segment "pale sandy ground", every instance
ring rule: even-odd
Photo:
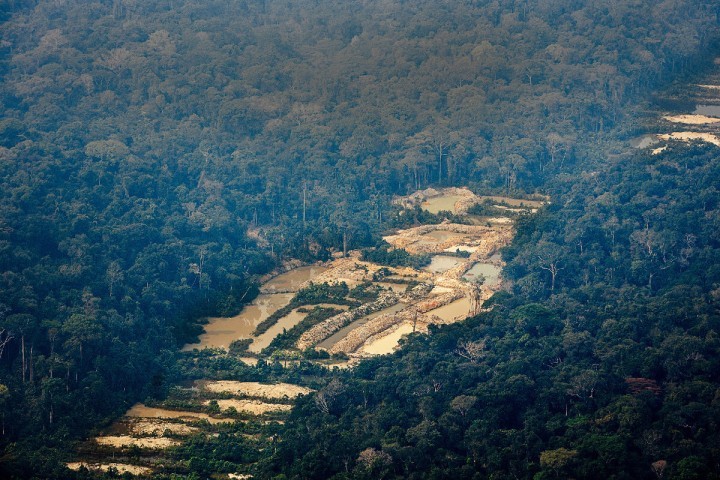
[[[129,423],[129,429],[132,434],[142,436],[150,435],[161,436],[167,431],[175,435],[189,435],[198,431],[198,428],[189,426],[182,423],[176,423],[148,420],[143,419],[138,421]]]
[[[267,413],[280,412],[285,412],[291,410],[291,405],[281,404],[275,404],[267,403],[256,400],[223,399],[222,399],[216,401],[221,410],[227,410],[232,407],[237,411],[249,413],[256,415],[262,415]],[[210,404],[211,400],[203,402],[206,406]]]
[[[663,140],[677,140],[686,141],[699,140],[707,142],[715,145],[720,147],[720,138],[713,134],[697,132],[675,132],[668,134],[662,134],[657,136]]]
[[[118,448],[134,446],[150,449],[163,449],[178,445],[181,443],[177,440],[163,437],[155,437],[137,438],[126,435],[120,435],[116,436],[104,436],[96,437],[95,440],[98,444]]]
[[[177,418],[190,421],[195,421],[206,420],[212,424],[232,422],[235,420],[231,419],[213,418],[206,414],[186,411],[178,411],[152,407],[148,407],[140,403],[133,406],[125,415],[129,417],[156,418]]]
[[[202,384],[202,388],[213,393],[229,393],[235,395],[239,395],[271,399],[295,398],[300,395],[306,395],[314,390],[304,387],[285,383],[273,384],[262,384],[258,382],[216,381],[209,381]]]
[[[720,118],[711,117],[703,115],[693,115],[689,114],[687,115],[664,116],[663,119],[675,123],[679,123],[693,125],[697,125],[712,124],[720,122]]]
[[[82,462],[71,462],[66,464],[69,469],[76,471],[83,467],[89,470],[97,470],[105,472],[113,468],[120,474],[129,473],[133,475],[147,475],[152,473],[152,469],[145,467],[127,464],[117,463],[98,464]]]
[[[698,87],[715,90],[720,90],[720,85],[697,85]]]

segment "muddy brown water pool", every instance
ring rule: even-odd
[[[421,236],[420,239],[423,241],[431,243],[443,243],[453,238],[458,239],[463,239],[468,237],[469,235],[461,233],[454,232],[442,230],[433,230]]]
[[[286,292],[290,291],[297,292],[302,284],[313,279],[328,269],[327,268],[318,266],[304,266],[289,271],[273,278],[263,285],[260,289],[265,293]]]
[[[455,204],[466,196],[461,195],[444,195],[436,197],[427,200],[421,204],[421,208],[433,214],[437,214],[441,211],[449,211],[456,214]]]
[[[484,285],[494,285],[498,283],[501,270],[501,268],[493,264],[480,262],[473,265],[465,274],[462,278],[468,281],[473,281],[481,275],[485,278]]]
[[[463,263],[465,259],[457,257],[442,255],[436,255],[431,258],[431,263],[422,269],[432,273],[443,273]]]
[[[381,337],[363,346],[361,350],[363,353],[375,355],[380,355],[392,353],[399,344],[399,341],[403,336],[413,332],[413,325],[409,323],[403,323],[395,330],[387,335]]]
[[[244,307],[240,313],[233,317],[217,317],[209,318],[207,323],[204,327],[205,332],[199,337],[199,343],[185,345],[183,351],[190,351],[194,349],[213,348],[222,348],[227,349],[234,340],[251,338],[256,326],[281,308],[287,306],[302,284],[315,278],[327,269],[319,266],[307,266],[295,269],[277,276],[270,280],[261,287],[262,293],[250,304]],[[282,332],[282,328],[288,328],[302,320],[297,314],[292,316],[286,316],[284,322],[277,322],[281,325],[272,331],[276,334]],[[260,341],[251,351],[258,352],[269,344],[274,337],[261,336]]]
[[[434,315],[448,322],[465,319],[468,315],[470,310],[470,301],[467,297],[463,297],[439,308],[427,312],[428,315]]]
[[[318,344],[318,347],[328,349],[344,338],[353,330],[365,324],[371,320],[385,314],[398,312],[407,306],[401,302],[394,305],[361,318],[353,322]]]
[[[288,304],[294,295],[293,293],[278,293],[274,294],[261,294],[251,304],[246,306],[239,314],[233,317],[212,317],[204,327],[205,333],[200,336],[198,343],[186,345],[182,350],[189,351],[195,348],[201,349],[208,347],[223,348],[227,349],[233,340],[251,338],[252,334],[259,323],[266,319],[276,311]]]
[[[270,345],[273,339],[284,332],[289,330],[301,322],[307,315],[310,310],[316,307],[327,308],[332,308],[340,310],[346,310],[350,307],[346,305],[326,304],[321,304],[317,305],[310,305],[300,308],[309,311],[301,312],[295,309],[285,316],[281,318],[271,327],[265,332],[259,336],[255,337],[248,349],[251,352],[258,353],[263,349]]]
[[[254,339],[248,350],[255,353],[259,353],[263,349],[270,345],[270,344],[275,337],[285,331],[289,330],[303,320],[307,314],[307,312],[303,313],[295,309],[282,318],[265,332]]]

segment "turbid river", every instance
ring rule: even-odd
[[[223,348],[227,349],[233,340],[251,338],[256,326],[282,307],[288,305],[294,294],[304,282],[311,280],[327,269],[314,266],[308,266],[295,269],[275,277],[261,287],[262,293],[250,304],[244,307],[240,313],[233,317],[217,317],[209,318],[208,324],[204,326],[205,333],[200,336],[198,343],[186,345],[183,350],[187,351],[197,348]],[[280,333],[283,327],[293,322],[298,323],[302,318],[293,317],[278,328]],[[268,344],[273,339],[261,336],[263,342]]]

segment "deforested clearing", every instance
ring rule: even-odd
[[[106,472],[112,469],[117,471],[120,474],[128,473],[132,475],[147,475],[151,474],[153,470],[149,468],[135,465],[119,463],[100,463],[78,462],[70,462],[65,465],[71,470],[77,471],[84,467],[88,470],[97,470]]]
[[[676,115],[672,116],[664,116],[663,118],[669,122],[686,124],[693,125],[697,125],[712,124],[720,122],[720,118],[711,117],[704,115]]]
[[[147,437],[139,438],[126,435],[118,435],[116,436],[103,436],[95,438],[95,442],[100,445],[118,448],[131,447],[136,447],[148,449],[163,449],[178,445],[181,443],[177,440],[164,437]]]
[[[226,399],[222,399],[218,400],[208,400],[203,403],[208,406],[211,402],[215,402],[223,412],[233,407],[236,411],[241,412],[250,413],[254,415],[261,415],[269,413],[284,412],[291,410],[291,405],[284,404],[268,403],[256,400]]]
[[[271,384],[262,384],[258,382],[216,381],[209,381],[201,384],[203,389],[215,393],[229,393],[235,395],[272,399],[294,398],[300,395],[307,395],[313,391],[309,388],[285,383]]]
[[[182,423],[176,423],[156,421],[143,419],[129,423],[129,429],[134,435],[143,436],[148,435],[157,436],[161,436],[168,432],[174,435],[189,435],[198,431],[198,429]]]

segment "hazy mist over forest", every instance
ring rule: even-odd
[[[370,479],[720,479],[720,53],[720,5],[710,0],[415,0],[0,0],[0,478],[151,478]]]

